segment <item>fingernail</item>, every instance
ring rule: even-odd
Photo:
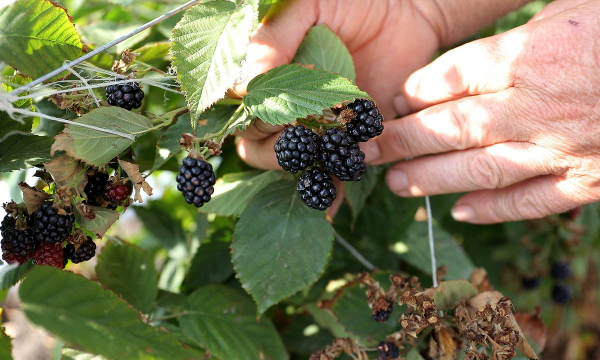
[[[387,179],[388,185],[390,189],[393,192],[398,194],[407,190],[409,186],[409,181],[407,175],[404,171],[396,169],[397,170],[391,170],[388,172]]]
[[[400,117],[407,115],[411,112],[410,111],[408,103],[406,99],[403,95],[399,95],[394,98],[393,103],[394,107],[396,111]]]
[[[458,205],[452,209],[451,213],[453,217],[456,221],[471,221],[475,219],[476,218],[476,214],[474,210],[471,206],[465,205]]]
[[[379,159],[380,155],[380,152],[379,147],[376,142],[372,140],[372,141],[365,142],[360,144],[361,151],[363,151],[365,155],[365,161],[368,163],[373,161]]]

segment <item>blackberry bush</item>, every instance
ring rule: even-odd
[[[178,184],[177,189],[182,192],[185,199],[188,204],[192,204],[199,208],[203,206],[205,203],[209,202],[214,191],[214,185],[216,181],[216,177],[211,164],[201,159],[195,159],[191,157],[186,157],[183,161],[176,179]]]
[[[62,215],[58,213],[58,209],[54,208],[52,202],[45,201],[37,211],[32,214],[32,217],[35,235],[38,241],[43,242],[59,243],[65,240],[71,232],[75,220],[73,214]]]
[[[275,153],[279,164],[283,170],[288,171],[293,174],[305,169],[313,164],[316,158],[317,152],[317,135],[311,130],[301,125],[288,128],[282,132],[274,146]]]
[[[96,249],[96,245],[92,239],[92,238],[88,236],[87,241],[83,242],[76,250],[74,245],[69,243],[64,249],[64,253],[65,259],[70,260],[74,263],[78,263],[82,262],[87,261],[94,257]]]
[[[311,208],[322,211],[331,206],[336,197],[336,189],[331,177],[318,167],[314,167],[306,171],[298,178],[297,190],[305,204]]]
[[[352,120],[346,123],[346,128],[351,137],[358,142],[365,142],[381,134],[384,128],[383,122],[383,118],[376,104],[372,100],[364,99],[357,99],[346,107],[354,112]]]
[[[364,161],[365,155],[360,149],[358,145],[346,131],[338,128],[329,128],[319,141],[319,161],[326,172],[335,176],[342,181],[360,181],[363,175],[366,171],[366,165]]]
[[[106,87],[106,95],[108,103],[113,106],[117,106],[129,110],[140,108],[144,97],[144,93],[137,83],[132,82],[125,84],[113,85]]]

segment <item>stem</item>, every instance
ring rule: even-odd
[[[243,103],[242,99],[228,98],[226,98],[221,100],[216,104],[221,105],[240,105]]]

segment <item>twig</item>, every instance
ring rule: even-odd
[[[360,262],[370,271],[378,269],[374,266],[374,265],[367,260],[353,247],[340,235],[336,232],[334,232],[335,239],[344,247]]]

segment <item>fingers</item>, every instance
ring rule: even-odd
[[[330,219],[333,219],[341,206],[345,197],[345,188],[344,183],[335,177],[332,177],[336,190],[336,198],[330,208],[327,209],[327,214]]]
[[[530,19],[529,22],[538,21],[550,17],[566,10],[582,4],[589,0],[554,0],[554,1],[545,6],[543,10],[542,10]]]
[[[259,26],[255,34],[250,40],[245,61],[242,72],[242,82],[234,87],[235,93],[241,96],[245,95],[248,82],[258,75],[278,66],[291,62],[307,31],[316,23],[318,14],[316,0],[290,0],[281,5],[280,12]]]
[[[515,80],[515,60],[522,49],[519,30],[514,30],[510,33],[474,41],[449,51],[428,65],[412,74],[405,83],[403,94],[394,100],[395,107],[399,114],[404,114],[425,108],[432,105],[472,95],[492,93],[507,89],[512,86]]]
[[[558,176],[542,176],[499,190],[485,190],[469,194],[459,199],[452,210],[452,215],[456,220],[480,224],[486,224],[520,220],[541,218],[550,214],[564,212],[571,209],[594,201],[584,194],[588,192],[576,178],[565,178]]]
[[[385,123],[385,129],[381,135],[372,141],[360,145],[365,154],[367,161],[374,164],[380,164],[428,154],[433,154],[484,146],[507,141],[528,141],[531,131],[521,117],[516,116],[520,104],[516,100],[515,89],[511,89],[495,94],[490,94],[471,97],[437,105],[412,115]],[[513,120],[520,117],[520,121]]]
[[[273,134],[281,131],[285,128],[282,126],[274,126],[257,119],[244,130],[242,131],[236,131],[235,135],[251,140],[260,140],[269,137]]]
[[[237,151],[241,159],[251,166],[260,169],[271,170],[280,169],[275,154],[273,147],[280,133],[275,133],[268,137],[260,140],[252,140],[244,138],[238,138]]]
[[[530,143],[519,143],[511,142],[498,144],[486,147],[421,158],[396,164],[387,172],[387,182],[391,191],[401,196],[420,196],[503,188],[524,180],[543,175],[564,173],[565,169],[555,158],[555,154],[548,150]]]

